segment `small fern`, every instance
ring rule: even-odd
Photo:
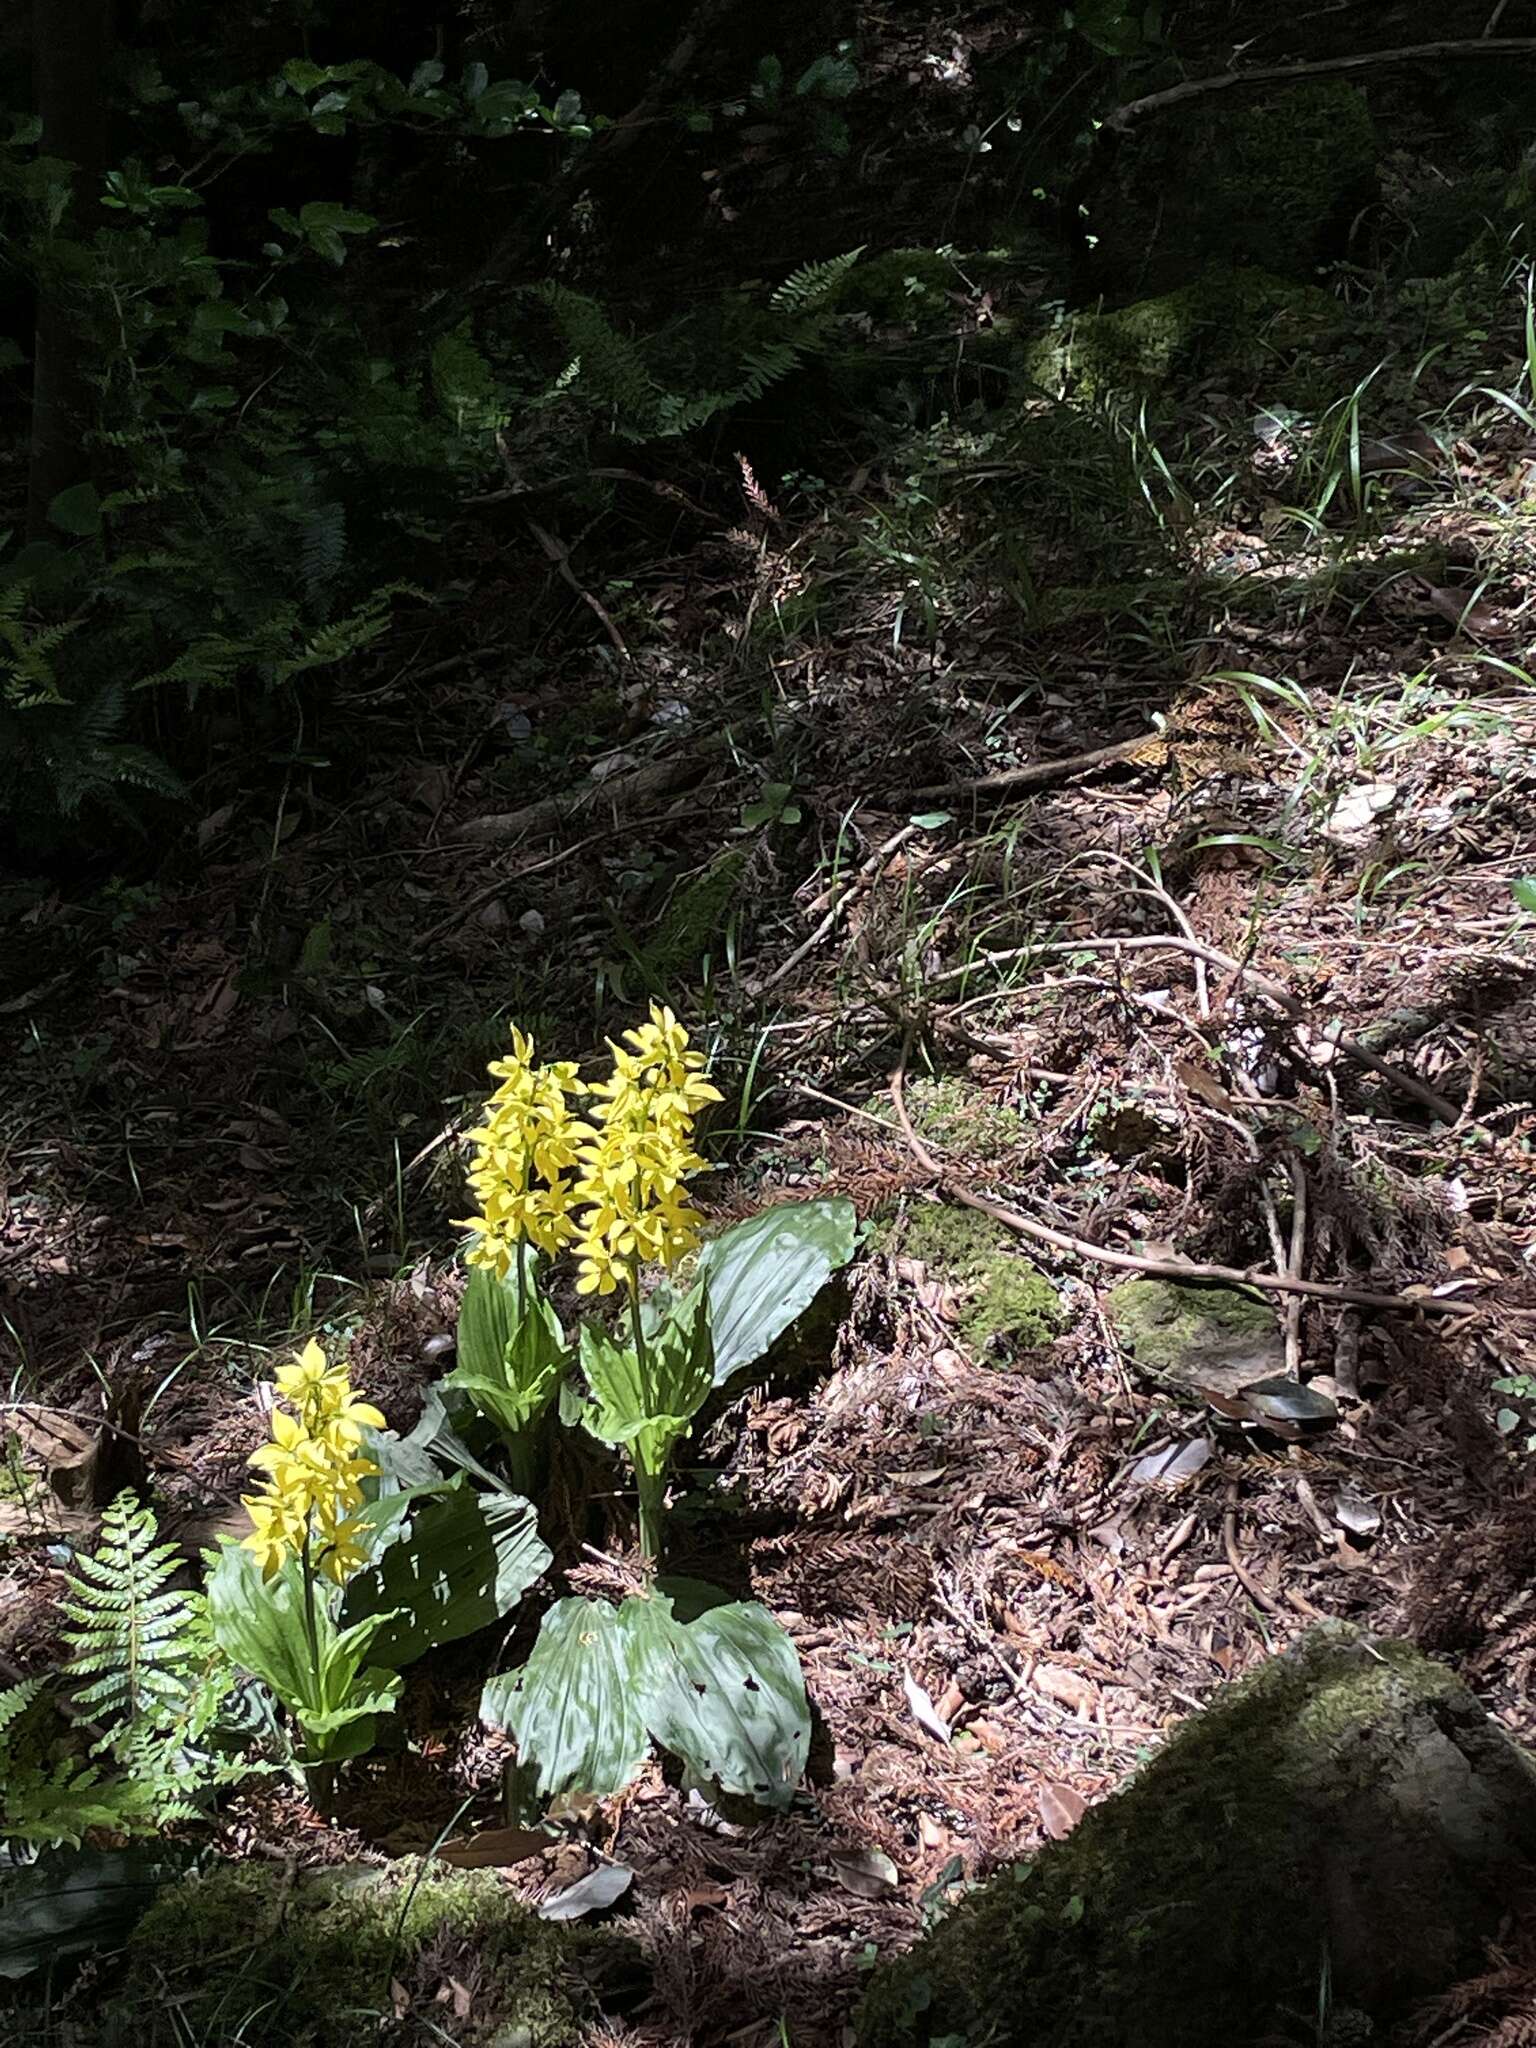
[[[0,1841],[32,1849],[64,1844],[78,1847],[87,1829],[98,1828],[123,1833],[147,1832],[190,1806],[184,1790],[163,1774],[104,1779],[100,1767],[61,1747],[42,1709],[46,1681],[34,1676],[0,1692]]]
[[[180,1567],[175,1545],[158,1541],[155,1514],[125,1491],[106,1510],[97,1554],[78,1557],[60,1608],[76,1626],[65,1632],[79,1707],[108,1730],[96,1748],[111,1749],[131,1730],[137,1736],[170,1732],[183,1715],[206,1641],[200,1597],[168,1587]]]
[[[171,1587],[179,1566],[175,1545],[160,1541],[153,1511],[125,1492],[108,1507],[97,1552],[77,1559],[61,1607],[72,1626],[62,1632],[72,1655],[64,1676],[72,1688],[74,1715],[98,1731],[88,1754],[81,1754],[81,1729],[62,1719],[45,1699],[47,1681],[33,1677],[0,1693],[0,1840],[31,1847],[78,1843],[90,1828],[132,1836],[200,1817],[212,1792],[271,1766],[218,1752],[214,1737],[233,1685],[233,1672],[211,1638],[202,1596]]]
[[[791,274],[776,288],[769,300],[770,309],[777,313],[802,314],[818,310],[828,305],[863,253],[862,246],[826,260],[805,265]]]
[[[341,571],[347,550],[347,532],[345,506],[338,501],[328,501],[317,506],[304,523],[301,547],[301,573],[310,607],[318,615],[323,616]]]

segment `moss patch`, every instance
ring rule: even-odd
[[[980,1213],[954,1204],[920,1204],[909,1209],[901,1233],[891,1233],[892,1247],[921,1262],[956,1291],[962,1301],[958,1329],[968,1347],[983,1361],[1005,1361],[1049,1344],[1066,1325],[1066,1312],[1053,1284],[1031,1260],[1008,1248],[1014,1241],[1005,1229]]]
[[[1148,1278],[1124,1281],[1107,1295],[1104,1308],[1115,1334],[1140,1366],[1198,1385],[1221,1385],[1230,1380],[1235,1389],[1284,1369],[1284,1348],[1269,1304],[1233,1287],[1197,1287]]]
[[[961,1078],[948,1076],[937,1078],[922,1077],[908,1082],[904,1094],[909,1116],[919,1133],[963,1156],[992,1159],[1004,1155],[1020,1141],[1023,1128],[1019,1111],[1006,1104],[999,1103]],[[888,1113],[888,1098],[883,1094],[870,1105],[878,1113]]]
[[[1088,229],[1098,238],[1091,255],[1091,275],[1112,290],[1144,291],[1179,283],[1215,265],[1237,269],[1258,264],[1295,281],[1311,280],[1319,266],[1346,254],[1352,224],[1377,198],[1378,139],[1365,93],[1342,79],[1299,85],[1285,92],[1197,105],[1180,116],[1148,123],[1113,151],[1108,178],[1089,198]]]
[[[1536,1835],[1536,1771],[1452,1675],[1403,1644],[1366,1640],[1342,1624],[1327,1624],[1187,1723],[1131,1786],[1090,1812],[1070,1837],[977,1891],[912,1953],[877,1976],[859,2019],[862,2048],[908,2048],[941,2040],[1021,2048],[1205,2048],[1292,2035],[1281,2014],[1315,2012],[1320,1970],[1331,1968],[1335,2001],[1378,2015],[1450,1979],[1481,1931],[1497,1923],[1514,1869]]]
[[[703,953],[722,946],[722,934],[741,887],[747,856],[740,849],[728,849],[709,862],[703,869],[675,893],[645,950],[646,964],[658,988],[665,991],[677,981],[697,978]]]
[[[1337,303],[1326,293],[1258,269],[1217,267],[1173,291],[1112,310],[1079,313],[1033,344],[1027,359],[1028,375],[1051,391],[1070,386],[1082,395],[1139,391],[1179,373],[1200,373],[1216,367],[1241,368],[1336,333],[1341,317]]]
[[[457,2043],[517,2042],[520,2048],[557,2048],[577,2040],[594,2003],[575,1965],[607,1937],[554,1928],[513,1899],[490,1873],[429,1874],[411,1891],[417,1867],[395,1871],[345,1870],[292,1885],[279,1871],[236,1865],[185,1881],[162,1894],[131,1937],[125,1988],[106,2010],[104,2042],[144,2048],[229,2040],[248,2048],[350,2048],[377,2035],[380,2017],[395,2015],[399,1985],[422,2013],[442,2019],[438,1994],[451,1978],[470,1995],[470,2018],[458,2023]]]

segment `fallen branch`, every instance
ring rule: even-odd
[[[1044,760],[970,779],[961,779],[914,789],[907,794],[911,802],[927,802],[949,797],[968,797],[979,802],[1024,789],[1041,787],[1099,767],[1148,758],[1152,751],[1164,745],[1155,735],[1141,735],[1136,738],[1074,755]]]
[[[452,835],[456,841],[478,843],[495,842],[558,829],[596,813],[617,812],[639,801],[646,801],[690,785],[705,774],[708,755],[720,745],[718,737],[700,739],[694,747],[601,780],[592,780],[558,796],[543,798],[516,811],[482,816],[460,825]]]
[[[1043,1224],[969,1187],[940,1167],[914,1129],[905,1105],[904,1088],[908,1043],[889,1081],[890,1096],[909,1148],[940,1190],[962,1205],[983,1213],[1012,1231],[1031,1240],[1116,1269],[1179,1282],[1247,1286],[1278,1293],[1295,1293],[1321,1300],[1401,1312],[1420,1312],[1461,1317],[1477,1313],[1476,1305],[1460,1299],[1371,1291],[1250,1268],[1156,1258],[1116,1251]]]
[[[789,956],[768,974],[748,986],[746,992],[752,998],[758,998],[785,978],[820,945],[857,898],[869,887],[888,859],[913,837],[920,827],[909,825],[900,829],[872,852],[861,865],[846,887],[830,893],[830,905],[813,931]]]
[[[1098,951],[1174,949],[1245,979],[1296,1022],[1307,1024],[1362,1066],[1430,1109],[1441,1121],[1454,1128],[1460,1116],[1453,1104],[1422,1082],[1388,1063],[1349,1034],[1328,1032],[1318,1025],[1309,1007],[1281,983],[1257,969],[1193,939],[1175,934],[1151,936],[1075,938],[981,954],[973,961],[930,977],[935,982],[961,979],[975,971],[978,964],[995,966],[1038,955]]]
[[[620,659],[627,663],[631,658],[627,645],[610,615],[599,599],[577,579],[570,565],[570,550],[537,521],[530,517],[526,521],[527,527],[558,574],[573,592],[594,612]]]
[[[1103,126],[1120,132],[1145,115],[1208,93],[1241,87],[1280,86],[1315,77],[1339,74],[1382,65],[1417,61],[1491,57],[1536,58],[1536,39],[1485,36],[1479,39],[1442,41],[1221,74],[1182,83],[1125,104],[1104,117]]]

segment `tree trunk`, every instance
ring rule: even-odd
[[[111,45],[112,0],[33,0],[35,103],[42,122],[41,152],[74,165],[70,206],[53,232],[80,241],[88,238],[98,219],[100,186],[107,159],[106,69]],[[60,492],[88,477],[90,464],[86,438],[93,407],[86,351],[69,303],[69,291],[49,265],[45,247],[37,299],[28,516],[28,535],[35,540],[46,535],[48,508]]]

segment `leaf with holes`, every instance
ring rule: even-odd
[[[672,1600],[659,1592],[646,1599],[626,1599],[619,1613],[646,1725],[657,1742],[680,1758],[705,1788],[748,1797],[771,1807],[787,1806],[804,1771],[810,1737],[810,1710],[798,1656],[788,1636],[760,1604],[730,1603],[710,1609],[685,1626],[675,1618]]]
[[[618,1611],[601,1603],[571,1597],[557,1603],[545,1616],[531,1656],[519,1672],[492,1677],[483,1690],[479,1717],[489,1727],[511,1733],[518,1743],[520,1768],[528,1772],[538,1797],[547,1799],[574,1792],[602,1797],[617,1793],[634,1779],[647,1755],[649,1744],[634,1685],[629,1641]]]

